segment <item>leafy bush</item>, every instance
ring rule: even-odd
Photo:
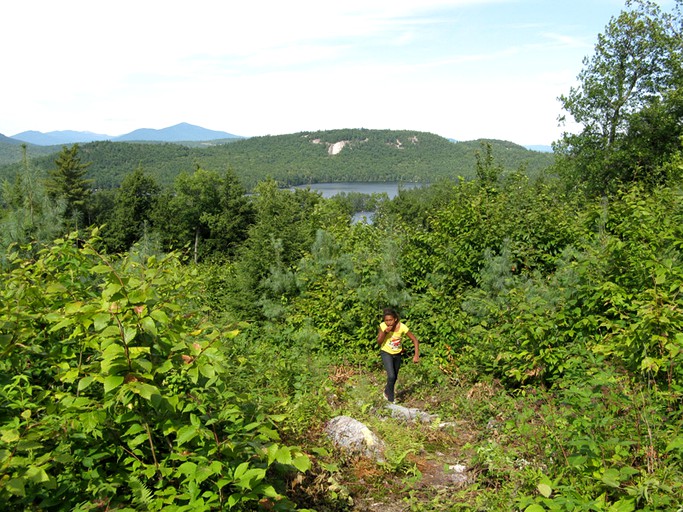
[[[9,258],[0,305],[1,380],[0,425],[0,498],[8,509],[79,510],[144,507],[150,510],[212,510],[218,508],[248,508],[260,501],[276,508],[293,508],[280,492],[283,488],[270,469],[280,466],[303,471],[309,467],[309,459],[300,450],[280,445],[275,420],[259,407],[251,395],[233,390],[226,349],[238,332],[218,329],[191,301],[198,292],[194,272],[181,266],[176,254],[139,263],[127,258],[115,262],[96,250],[97,238],[83,241],[71,236],[40,252],[34,261],[21,260],[15,251]]]

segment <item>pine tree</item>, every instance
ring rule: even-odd
[[[161,187],[153,177],[145,174],[143,169],[139,168],[123,179],[121,186],[116,192],[112,214],[107,227],[103,230],[105,239],[110,250],[117,252],[122,252],[127,250],[144,236],[151,223],[151,218],[161,191]]]
[[[28,158],[26,145],[23,145],[23,160],[21,172],[17,174],[13,184],[6,180],[2,183],[2,200],[4,207],[0,222],[0,245],[3,249],[13,243],[24,244],[31,242],[37,243],[36,250],[44,243],[50,242],[59,235],[62,228],[61,218],[64,210],[63,202],[51,200],[38,176],[38,172],[31,164]]]
[[[47,189],[52,198],[62,198],[65,202],[65,220],[69,223],[73,223],[73,227],[78,228],[79,222],[85,219],[88,199],[91,192],[90,185],[92,181],[84,178],[91,163],[83,163],[79,155],[79,147],[77,143],[70,148],[64,145],[55,162],[56,168],[49,171],[49,177],[47,183]]]

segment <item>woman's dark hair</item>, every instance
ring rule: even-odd
[[[388,315],[392,317],[397,321],[400,321],[400,317],[396,310],[392,308],[385,308],[383,311],[383,317]]]

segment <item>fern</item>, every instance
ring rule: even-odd
[[[151,490],[142,482],[135,475],[130,475],[128,483],[133,496],[133,503],[137,505],[143,505],[148,506],[152,503],[153,499],[153,494]]]

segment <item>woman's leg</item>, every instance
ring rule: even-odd
[[[401,363],[401,355],[399,354],[393,355],[383,351],[381,351],[382,360],[387,376],[387,382],[384,391],[385,395],[390,402],[393,402],[395,398],[394,393],[394,389]]]

